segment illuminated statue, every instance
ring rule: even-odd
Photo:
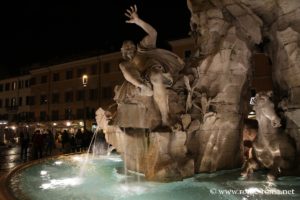
[[[153,27],[138,17],[136,4],[126,11],[125,15],[130,18],[125,22],[135,24],[142,28],[147,34],[140,42],[137,46],[131,41],[124,41],[121,50],[124,61],[119,65],[125,79],[131,84],[125,83],[120,87],[115,90],[116,94],[115,99],[118,102],[129,102],[139,103],[136,96],[153,97],[154,103],[161,115],[161,124],[164,126],[170,126],[171,124],[169,109],[168,90],[172,85],[174,80],[178,74],[179,71],[183,68],[184,62],[177,56],[171,52],[166,50],[156,48],[157,32]]]
[[[242,173],[243,176],[247,176],[253,172],[253,170],[258,169],[260,166],[266,168],[270,169],[268,176],[268,180],[274,180],[278,176],[284,174],[287,170],[291,170],[295,166],[296,150],[291,140],[287,135],[283,133],[279,133],[278,127],[281,127],[280,119],[275,112],[274,105],[271,101],[270,98],[272,94],[269,92],[267,93],[261,92],[256,94],[254,102],[254,109],[256,112],[256,118],[258,122],[259,127],[257,136],[253,142],[253,157],[248,159],[244,165],[244,169]]]

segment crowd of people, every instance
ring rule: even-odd
[[[52,156],[54,151],[54,150],[59,153],[69,153],[82,152],[87,150],[94,134],[91,131],[78,129],[76,133],[71,133],[67,130],[63,130],[63,132],[57,132],[54,134],[51,130],[36,130],[31,134],[27,131],[21,131],[19,141],[21,148],[20,155],[21,159],[26,160],[28,159],[28,152],[31,148],[31,155],[32,159],[38,159],[42,158],[46,156]]]

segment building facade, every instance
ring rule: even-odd
[[[95,121],[95,112],[100,106],[105,108],[112,104],[113,90],[115,86],[123,81],[122,75],[118,66],[121,57],[121,53],[112,53],[104,55],[83,59],[33,70],[31,72],[31,77],[30,81],[31,89],[31,101],[30,110],[34,111],[34,121],[39,122],[41,126],[55,126],[63,128],[70,127],[78,128],[79,127],[86,126],[89,130]],[[84,74],[87,78],[86,83],[83,83],[83,78]]]
[[[28,99],[31,94],[31,90],[29,82],[30,82],[30,75],[26,75],[22,76],[16,77],[0,80],[0,119],[2,123],[9,122],[15,122],[17,123],[29,121],[31,117],[31,113],[29,104]]]
[[[100,107],[106,108],[113,103],[114,88],[117,84],[121,84],[124,80],[118,65],[121,60],[121,54],[118,52],[73,61],[30,70],[28,75],[8,79],[0,80],[0,122],[4,124],[6,128],[15,124],[22,125],[34,129],[39,128],[43,129],[50,128],[62,129],[64,128],[75,129],[85,127],[90,130],[95,122],[95,111]],[[83,75],[87,75],[87,83],[83,83]]]

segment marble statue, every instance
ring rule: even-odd
[[[135,24],[142,28],[147,34],[140,42],[137,46],[131,41],[124,41],[121,50],[124,61],[120,63],[120,68],[127,82],[123,84],[123,86],[116,89],[116,95],[115,100],[120,103],[141,103],[143,102],[138,100],[145,97],[151,97],[154,101],[154,106],[158,108],[161,118],[161,126],[170,126],[171,122],[169,110],[168,90],[172,85],[174,80],[184,65],[184,62],[177,56],[171,52],[166,50],[156,48],[157,32],[152,26],[141,19],[137,13],[137,6],[135,5],[127,10],[125,14],[129,19],[125,22]],[[150,105],[144,101],[145,106],[152,110],[153,105]],[[142,126],[138,128],[147,128],[147,126]]]
[[[254,109],[256,113],[256,118],[258,122],[258,134],[253,141],[252,154],[246,162],[242,174],[244,176],[248,176],[261,166],[270,170],[267,176],[268,180],[273,180],[277,177],[285,173],[285,171],[293,169],[296,165],[295,166],[296,158],[296,149],[290,137],[283,133],[280,133],[279,128],[281,125],[281,120],[275,112],[274,104],[270,99],[272,92],[260,92],[256,94],[254,101]]]

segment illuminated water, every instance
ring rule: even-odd
[[[239,199],[273,199],[300,199],[300,177],[285,177],[273,183],[266,182],[264,175],[257,173],[250,181],[240,180],[238,170],[228,171],[224,171],[212,174],[201,174],[191,178],[179,182],[165,183],[147,182],[141,174],[130,173],[124,173],[123,166],[123,162],[117,154],[110,156],[101,156],[88,161],[85,167],[85,173],[79,178],[80,167],[84,161],[84,156],[78,156],[60,157],[55,160],[49,160],[37,165],[34,165],[14,175],[10,181],[10,187],[17,199],[44,200],[130,200],[177,200],[228,199],[232,200]]]

